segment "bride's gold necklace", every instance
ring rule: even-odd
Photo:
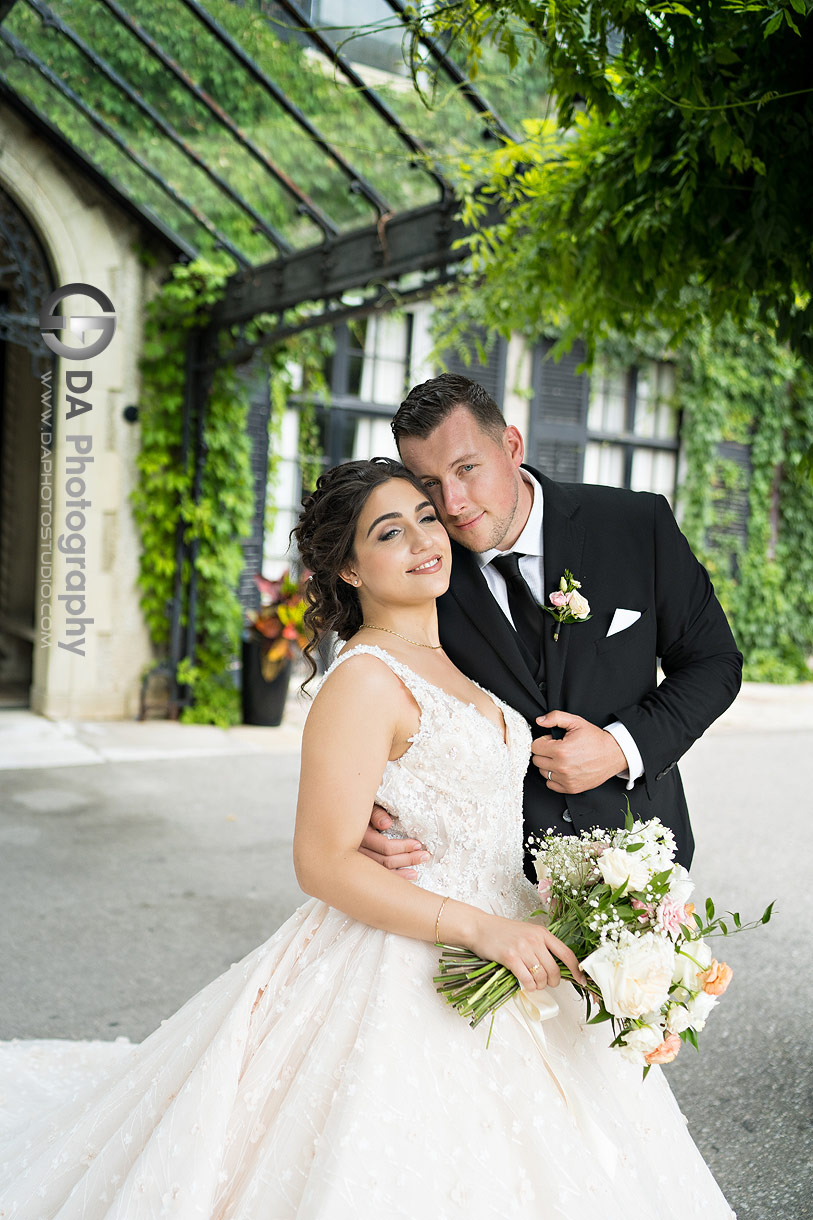
[[[366,623],[362,623],[360,627],[364,628],[383,631],[393,635],[413,645],[436,650],[443,648],[442,644],[433,645],[413,640],[391,629],[381,626]]]

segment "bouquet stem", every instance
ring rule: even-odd
[[[470,1024],[473,1029],[487,1016],[495,1013],[497,1009],[521,989],[517,978],[506,968],[495,961],[487,962],[472,952],[458,947],[439,944],[442,951],[439,964],[440,972],[433,980],[439,993],[462,1015],[470,1018]],[[573,982],[572,975],[565,967],[561,967],[561,978]]]

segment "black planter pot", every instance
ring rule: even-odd
[[[279,726],[282,721],[291,673],[291,660],[286,660],[275,678],[268,683],[263,677],[261,669],[261,647],[251,639],[244,639],[242,643],[242,699],[243,721],[246,725]]]

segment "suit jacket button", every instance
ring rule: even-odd
[[[572,824],[572,817],[570,814],[568,809],[566,808],[563,812],[562,816],[563,820],[567,822]]]

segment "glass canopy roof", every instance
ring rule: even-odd
[[[421,47],[428,67],[415,84],[404,66],[400,0],[311,0],[302,7],[288,0],[207,0],[205,7],[192,0],[18,0],[0,5],[0,94],[46,131],[69,154],[92,170],[178,248],[190,256],[213,244],[231,255],[236,269],[257,267],[454,195],[456,160],[474,160],[527,116],[540,113],[545,104],[543,73],[531,63],[507,80],[503,61],[485,62],[474,88],[434,43]]]

